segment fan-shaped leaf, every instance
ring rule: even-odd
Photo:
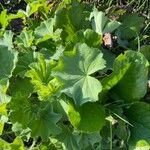
[[[89,76],[99,70],[102,70],[105,66],[105,61],[102,57],[102,53],[97,49],[88,47],[86,44],[77,44],[74,48],[74,50],[70,52],[66,53],[66,55],[59,61],[59,65],[55,68],[54,67],[53,75],[60,78],[64,83],[64,92],[66,93],[74,99],[76,104],[79,105],[89,101],[97,101],[98,99],[98,94],[102,89],[101,84],[96,78]]]

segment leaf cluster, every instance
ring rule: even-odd
[[[28,0],[26,10],[20,10],[15,14],[9,13],[4,9],[0,14],[0,23],[1,27],[0,32],[0,132],[1,136],[0,143],[0,148],[4,149],[17,150],[33,149],[34,150],[47,150],[51,149],[58,150],[79,150],[132,149],[150,149],[150,105],[147,99],[148,92],[147,88],[150,56],[150,45],[141,45],[141,32],[145,22],[144,18],[135,13],[129,14],[125,12],[120,14],[118,18],[112,19],[106,13],[78,1],[65,0],[59,3],[57,2],[49,3],[45,0],[40,0],[32,1]],[[8,30],[11,20],[22,18],[23,23],[21,32],[15,32]],[[104,38],[109,33],[109,39],[111,43],[106,46]],[[10,142],[7,137],[9,133],[15,137]]]

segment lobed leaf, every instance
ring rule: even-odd
[[[93,30],[101,35],[105,33],[111,33],[115,30],[120,26],[120,23],[116,21],[111,21],[104,15],[106,14],[101,11],[98,11],[95,7],[92,13],[91,11],[90,17],[91,18],[89,18],[92,23],[92,26]]]
[[[131,108],[126,109],[125,114],[128,118],[129,120],[129,122],[134,126],[129,129],[131,129],[130,144],[134,146],[135,146],[138,141],[140,140],[144,140],[148,142],[150,145],[149,140],[150,142],[150,105],[144,102],[139,102],[134,104],[130,107]]]
[[[17,59],[17,55],[19,54],[15,51],[11,51],[6,47],[1,45],[0,48],[0,71],[1,69],[0,74],[0,79],[6,78],[10,78],[12,75],[12,73],[16,65]]]
[[[93,102],[98,100],[98,94],[102,89],[101,83],[96,79],[95,78],[90,76],[92,74],[99,70],[102,70],[105,66],[105,61],[102,57],[102,53],[98,49],[89,47],[85,44],[81,44],[79,43],[74,47],[73,51],[66,53],[59,62],[58,66],[57,67],[53,69],[53,75],[56,77],[60,78],[64,83],[64,92],[68,94],[68,95],[72,97],[77,105],[81,105],[89,101]]]
[[[119,96],[119,98],[125,101],[126,102],[131,102],[136,100],[140,100],[146,93],[147,89],[148,71],[148,65],[149,65],[147,61],[143,55],[141,53],[132,51],[126,51],[125,54],[122,54],[118,56],[114,62],[113,69],[113,73],[109,76],[103,79],[102,83],[103,85],[103,92],[106,93],[110,90]]]
[[[69,119],[71,123],[74,127],[80,131],[87,132],[91,132],[100,131],[104,125],[105,123],[105,112],[104,108],[96,103],[86,103],[79,107],[74,105],[70,103],[69,105],[68,112]]]
[[[31,130],[31,135],[32,137],[36,137],[41,136],[44,141],[49,139],[50,134],[58,134],[60,131],[59,127],[55,124],[59,121],[60,117],[61,116],[55,113],[54,114],[51,104],[48,102],[39,102],[34,98],[32,97],[28,99],[25,97],[18,94],[18,96],[12,99],[11,103],[10,104],[11,111],[9,116],[12,123],[16,123],[17,122],[21,124],[23,128],[23,129],[30,128]]]
[[[43,56],[39,56],[38,58],[38,62],[30,65],[31,70],[27,71],[26,76],[31,78],[31,81],[34,86],[34,91],[38,94],[40,99],[42,100],[46,100],[50,98],[49,97],[57,93],[62,85],[60,81],[56,78],[52,77],[51,75],[52,67],[53,69],[56,65],[56,62],[52,61],[45,60]]]

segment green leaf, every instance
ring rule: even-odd
[[[27,141],[30,139],[31,135],[31,129],[29,128],[23,129],[21,124],[20,124],[17,122],[13,124],[11,130],[12,128],[12,130],[15,134],[15,135],[20,137],[22,140]]]
[[[27,52],[29,53],[22,53],[24,54],[20,53],[19,52],[18,61],[16,65],[16,69],[15,67],[14,72],[15,75],[19,75],[20,77],[24,77],[26,72],[30,69],[29,65],[37,60],[35,59],[36,57],[36,53],[32,51]]]
[[[80,149],[82,150],[86,149],[89,150],[93,149],[97,150],[101,149],[101,137],[99,132],[95,132],[91,133],[79,133],[80,137],[79,135],[78,141],[78,145],[80,145]]]
[[[89,47],[85,44],[77,44],[71,52],[66,52],[66,54],[61,58],[57,67],[53,69],[53,75],[60,78],[64,83],[64,92],[68,94],[72,97],[77,105],[80,105],[86,102],[91,101],[97,101],[98,99],[98,94],[102,89],[101,83],[96,79],[95,78],[90,76],[92,74],[99,70],[102,70],[105,66],[105,61],[102,57],[102,53],[98,50],[100,49],[92,48]]]
[[[45,15],[48,14],[51,7],[50,8],[51,5],[46,2],[48,1],[44,0],[34,0],[36,1],[29,0],[25,0],[27,4],[28,4],[26,8],[26,12],[23,11],[26,16],[28,17],[37,12],[40,13],[44,14],[45,16],[43,17],[47,16]]]
[[[116,94],[123,100],[127,102],[131,102],[136,100],[140,100],[146,93],[147,89],[148,71],[148,65],[149,65],[147,61],[143,55],[141,53],[132,51],[126,51],[125,54],[122,54],[118,56],[115,60],[113,67],[113,73],[107,77],[103,79],[102,83],[103,87],[103,92],[105,93],[106,92],[107,93],[110,89]]]
[[[85,41],[85,42],[88,46],[93,47],[100,47],[100,46],[102,43],[102,36],[98,34],[92,30],[91,29],[87,29],[87,31],[86,29],[84,33]]]
[[[6,107],[8,102],[10,101],[10,97],[8,95],[4,94],[0,91],[0,115],[5,115],[6,117],[7,113],[7,107]]]
[[[32,137],[36,137],[41,136],[43,140],[47,140],[51,133],[52,134],[58,134],[60,131],[59,127],[56,124],[60,118],[60,115],[54,113],[51,105],[49,102],[40,102],[36,99],[38,98],[31,97],[28,99],[20,95],[18,95],[18,96],[11,100],[10,107],[11,108],[10,119],[12,123],[16,123],[17,122],[21,124],[23,128],[23,129],[30,128],[31,130],[31,135]]]
[[[121,19],[122,24],[119,28],[119,29],[121,33],[121,38],[124,39],[131,39],[135,37],[137,37],[137,36],[140,32],[140,31],[142,28],[144,23],[144,19],[143,17],[139,17],[138,14],[134,13],[132,14],[124,15]]]
[[[2,25],[2,29],[5,30],[6,28],[9,24],[9,23],[12,19],[23,18],[24,16],[23,11],[18,11],[18,13],[16,14],[7,14],[7,10],[5,9],[1,12],[0,17],[0,24]]]
[[[58,135],[54,137],[52,137],[50,138],[51,144],[52,142],[54,146],[55,144],[56,149],[70,150],[73,149],[71,150],[76,149],[80,149],[78,144],[77,142],[77,138],[73,132],[72,129],[71,129],[66,126],[62,126],[61,129],[62,127],[62,132]]]
[[[137,142],[136,146],[131,146],[130,145],[129,150],[134,150],[132,149],[137,150],[149,150],[150,149],[150,145],[144,140],[141,140]]]
[[[9,82],[7,78],[3,78],[5,79],[1,79],[0,82],[0,90],[1,94],[6,94],[9,84]]]
[[[1,150],[11,150],[9,144],[10,143],[8,143],[5,141],[1,139],[0,140],[0,144]]]
[[[77,107],[70,103],[69,105],[68,112],[69,119],[72,125],[77,129],[84,132],[93,132],[101,130],[105,123],[105,113],[104,108],[96,103],[86,103],[81,106]]]
[[[41,139],[47,140],[51,133],[55,135],[58,131],[59,133],[59,129],[56,125],[56,124],[60,118],[60,116],[54,113],[51,105],[49,102],[42,102],[38,100],[36,95],[32,94],[33,90],[33,88],[28,78],[17,78],[16,81],[12,81],[13,84],[11,88],[10,86],[10,91],[12,95],[12,99],[11,99],[9,107],[11,111],[10,112],[9,117],[12,123],[16,123],[17,122],[21,124],[23,129],[30,128],[31,130],[31,135],[34,137],[40,136],[43,138]]]
[[[33,120],[29,120],[31,121],[29,125],[29,126],[31,129],[32,130],[31,135],[34,136],[39,136],[39,135],[41,136],[43,140],[47,140],[51,133],[52,134],[58,134],[60,131],[59,127],[55,124],[59,121],[60,117],[60,115],[54,113],[51,106],[48,104],[45,105],[41,106],[41,107],[38,111],[37,115]]]
[[[26,8],[26,12],[23,13],[25,13],[27,17],[31,16],[32,14],[38,11],[39,7],[40,7],[43,5],[41,4],[37,1],[33,1],[32,3],[28,3],[27,7]]]
[[[5,141],[1,139],[0,140],[0,146],[1,150],[25,150],[24,144],[23,144],[22,140],[18,137],[16,137],[14,141],[12,142],[14,143],[8,143]]]
[[[134,150],[149,150],[150,148],[150,144],[148,144],[145,140],[141,140],[137,142],[136,147]]]
[[[115,60],[116,56],[116,55],[109,50],[105,49],[102,49],[103,57],[104,58],[106,62],[106,66],[105,70],[112,69],[113,68],[113,64]]]
[[[70,40],[67,44],[66,48],[65,49],[66,51],[72,49],[73,49],[74,46],[78,43],[85,43],[90,47],[92,47],[99,48],[102,43],[102,35],[100,35],[94,31],[90,29],[86,29],[85,31],[81,30],[77,31],[71,39],[70,37]]]
[[[0,114],[1,120],[0,118],[1,130],[1,134],[4,126],[4,124],[6,120],[5,119],[3,120],[2,118],[3,116],[7,118],[6,115],[7,117],[7,104],[10,100],[10,96],[6,95],[7,90],[9,85],[9,82],[7,78],[3,79],[1,79],[0,82]]]
[[[12,141],[14,142],[10,144],[10,150],[25,150],[25,148],[22,140],[18,137],[16,137],[14,141]]]
[[[40,25],[40,26],[37,27],[34,32],[36,37],[37,37],[36,45],[37,44],[38,44],[45,41],[49,39],[53,39],[56,40],[60,39],[61,30],[59,29],[57,29],[54,33],[54,26],[53,28],[54,24],[54,20],[55,19],[51,18],[47,20],[42,22]]]
[[[25,15],[22,10],[17,10],[19,11],[15,14],[9,14],[7,17],[9,21],[9,22],[14,19],[20,18],[24,19],[25,17]]]
[[[49,150],[47,149],[52,150],[57,150],[62,148],[63,147],[59,144],[61,143],[57,143],[54,145],[53,143],[47,142],[48,143],[43,143],[36,149],[34,150],[40,150],[38,149],[43,150]]]
[[[64,8],[60,9],[60,10],[56,12],[55,17],[56,22],[55,23],[57,28],[63,29],[62,35],[61,35],[63,40],[68,41],[70,40],[75,33],[75,28],[73,26],[67,13],[68,11]]]
[[[95,143],[96,145],[96,146],[101,143],[100,142],[101,138],[99,132],[89,133],[84,133],[75,131],[74,132],[72,128],[71,128],[66,125],[62,125],[61,127],[62,131],[60,134],[54,137],[51,137],[50,140],[56,148],[56,149],[71,150],[85,150],[83,149],[90,150],[92,149],[99,150],[95,148]]]
[[[140,51],[145,57],[149,62],[150,64],[150,45],[143,45],[140,49]]]
[[[53,31],[54,19],[52,18],[49,19],[44,21],[39,25],[41,26],[38,26],[35,30],[35,35],[37,35],[39,37],[44,37],[44,36],[49,34],[53,34]]]
[[[0,74],[0,80],[4,78],[10,78],[15,67],[17,60],[17,54],[19,54],[15,51],[12,51],[8,50],[8,48],[4,46],[0,46],[0,71],[1,69]]]
[[[112,20],[114,21],[111,21],[106,24],[104,30],[103,28],[103,33],[111,33],[117,29],[121,24],[122,23]]]
[[[19,77],[11,80],[11,84],[9,88],[10,88],[9,90],[11,94],[12,97],[14,98],[19,95],[20,95],[27,98],[31,95],[33,91],[33,87],[29,79],[30,78],[21,78]]]
[[[7,27],[9,23],[7,14],[7,10],[5,9],[1,12],[0,17],[0,23],[4,29]]]
[[[91,22],[92,20],[92,26],[93,30],[102,35],[104,33],[111,33],[115,30],[120,26],[120,23],[116,21],[111,21],[104,15],[106,14],[102,12],[97,10],[95,7],[92,13],[91,11],[90,18],[89,18]]]
[[[56,51],[53,56],[49,57],[54,60],[59,60],[59,58],[63,56],[64,48],[62,45],[58,47],[57,47]]]
[[[89,24],[87,11],[84,6],[84,5],[78,3],[74,1],[70,6],[64,7],[59,9],[55,12],[55,16],[54,18],[55,20],[55,24],[57,28],[59,28],[63,30],[61,35],[62,39],[64,42],[68,42],[72,39],[73,39],[76,32],[82,29],[86,29],[86,28],[90,27]]]
[[[7,113],[7,110],[6,105],[8,104],[4,103],[0,105],[0,115],[5,115],[6,117]]]
[[[33,33],[33,31],[32,30],[26,31],[28,30],[24,30],[24,32],[23,30],[19,36],[17,36],[16,41],[17,44],[19,48],[29,49],[33,43],[34,38]]]
[[[5,31],[5,32],[2,38],[0,38],[0,45],[2,45],[8,47],[9,51],[12,47],[13,49],[13,41],[12,41],[14,33],[13,35],[12,31]]]
[[[47,60],[45,60],[43,56],[39,56],[38,58],[38,62],[30,65],[31,70],[29,70],[26,74],[26,76],[31,78],[31,81],[34,86],[34,91],[38,94],[40,99],[43,100],[47,100],[51,96],[55,94],[58,92],[61,86],[61,82],[56,78],[52,77],[51,74],[52,68],[56,66],[56,62]]]
[[[125,114],[127,117],[129,121],[129,122],[134,126],[130,128],[131,132],[130,141],[131,145],[133,145],[133,146],[140,140],[144,140],[148,142],[150,145],[149,140],[150,142],[150,105],[146,103],[142,102],[139,102],[134,104],[128,109],[126,109]]]
[[[0,135],[4,134],[3,133],[4,126],[5,122],[6,122],[8,121],[7,114],[8,109],[7,111],[7,105],[11,98],[9,97],[11,96],[6,95],[6,93],[9,83],[8,79],[3,79],[1,80],[0,81]]]
[[[0,135],[2,135],[4,127],[4,121],[3,123],[0,119]]]

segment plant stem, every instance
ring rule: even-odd
[[[113,145],[112,140],[113,140],[112,131],[112,123],[111,121],[109,125],[110,131],[110,150],[112,150]],[[109,113],[110,115],[110,110]]]
[[[36,143],[35,139],[29,149],[30,150],[32,150]]]
[[[110,150],[112,150],[112,144],[113,146],[112,142],[113,138],[112,140],[112,123],[110,121]]]

